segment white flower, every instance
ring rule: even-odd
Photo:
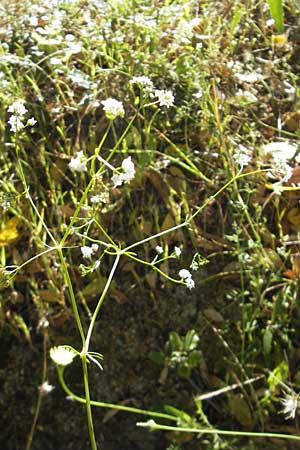
[[[24,105],[23,101],[16,101],[9,106],[8,111],[10,113],[12,113],[8,121],[9,126],[10,125],[12,133],[13,132],[17,132],[25,127],[24,123],[22,122],[23,118],[23,116],[27,113],[27,109]]]
[[[162,254],[163,252],[163,248],[160,246],[158,244],[155,248],[155,249],[158,254]]]
[[[9,117],[8,123],[11,127],[11,129],[9,129],[13,132],[16,132],[24,128],[25,126],[20,117],[13,115]]]
[[[192,95],[197,99],[201,99],[203,95],[203,91],[201,87],[197,92]]]
[[[62,63],[62,59],[61,59],[57,57],[53,57],[49,59],[49,63],[52,65],[61,65]]]
[[[295,144],[290,144],[289,142],[283,141],[280,141],[276,142],[272,142],[262,146],[262,152],[265,154],[270,154],[274,160],[278,160],[285,161],[294,157],[297,150],[297,145]]]
[[[235,73],[235,76],[239,81],[249,83],[254,83],[262,80],[263,76],[261,74],[253,72],[254,73],[247,73],[249,74],[243,73]]]
[[[285,397],[280,400],[280,401],[283,406],[283,408],[281,412],[286,415],[286,419],[295,418],[297,408],[299,405],[298,395],[294,393],[290,394],[286,394]]]
[[[130,81],[131,84],[137,84],[149,91],[153,89],[153,83],[148,76],[134,76]]]
[[[258,101],[258,99],[254,94],[254,93],[248,90],[245,90],[239,89],[236,94],[237,97],[250,103],[253,103]]]
[[[27,120],[27,125],[32,126],[34,126],[37,122],[34,117],[32,117]]]
[[[81,247],[81,253],[82,251],[83,258],[90,258],[92,256],[93,252],[94,252],[92,247],[84,246]]]
[[[266,20],[266,26],[269,27],[273,26],[275,24],[275,20],[273,18],[269,18],[271,19]]]
[[[194,271],[198,271],[199,267],[199,265],[197,261],[193,260],[190,266],[190,268]]]
[[[101,200],[101,196],[99,194],[95,194],[97,195],[92,196],[90,200],[92,204],[99,203]]]
[[[114,174],[111,178],[112,183],[113,181],[113,186],[114,188],[118,186],[123,184],[124,179],[123,178],[123,174]]]
[[[87,161],[84,155],[83,156],[83,151],[79,151],[81,152],[77,152],[77,154],[75,158],[71,158],[71,160],[69,164],[70,169],[75,171],[80,172],[87,171],[87,165],[86,167]]]
[[[181,249],[179,247],[175,246],[174,249],[174,250],[176,257],[179,257],[181,254]]]
[[[124,172],[119,174],[115,174],[111,177],[114,187],[116,187],[123,184],[123,182],[126,183],[130,182],[134,177],[135,175],[135,168],[134,164],[131,160],[131,156],[127,157],[123,161],[121,166]]]
[[[233,154],[233,158],[236,162],[238,164],[242,167],[246,166],[248,165],[252,158],[252,152],[246,147],[242,145],[239,145],[236,149]]]
[[[188,289],[190,289],[190,290],[195,287],[195,283],[193,279],[192,278],[192,274],[186,269],[181,269],[179,272],[179,277],[183,279]]]
[[[83,258],[89,258],[91,257],[93,253],[97,252],[99,245],[95,243],[93,243],[91,247],[87,246],[85,246],[81,247],[81,253],[82,251]]]
[[[193,279],[191,278],[186,278],[185,281],[187,288],[190,290],[195,287],[195,283]]]
[[[159,98],[158,99],[160,106],[164,106],[169,107],[173,105],[175,99],[173,94],[172,91],[168,90],[155,90],[155,96]]]
[[[45,381],[40,387],[39,385],[39,389],[42,395],[44,396],[52,392],[55,388],[55,387],[49,384],[48,381]]]
[[[131,160],[131,158],[130,156],[125,159],[124,159],[122,163],[122,167],[124,171],[123,178],[125,183],[130,181],[134,178],[135,174],[135,169],[134,164]]]
[[[192,274],[186,269],[181,269],[178,274],[179,274],[180,278],[184,279],[184,280],[188,278],[192,278]]]
[[[123,117],[125,113],[124,108],[122,102],[112,98],[108,98],[107,100],[100,101],[104,107],[103,109],[104,109],[106,116],[109,120],[114,120],[117,116]]]
[[[274,164],[272,168],[267,172],[267,176],[270,178],[276,179],[280,179],[281,183],[286,182],[292,177],[293,170],[291,166],[284,161],[284,160],[279,159],[274,161]]]
[[[24,116],[27,112],[27,110],[25,106],[23,101],[16,101],[10,105],[8,109],[8,112],[12,113],[17,116]]]
[[[93,252],[93,253],[97,252],[97,251],[99,247],[99,245],[95,243],[94,244],[93,243],[91,247]]]
[[[75,351],[70,348],[66,346],[59,346],[55,347],[50,348],[50,356],[54,363],[61,366],[66,366],[72,363],[73,359],[77,356],[76,355]]]

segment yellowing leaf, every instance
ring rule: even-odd
[[[20,221],[17,217],[14,217],[7,221],[6,223],[0,232],[0,246],[4,246],[8,245],[12,243],[18,239],[20,235],[18,230],[17,227],[19,225]]]

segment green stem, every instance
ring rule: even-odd
[[[12,270],[11,273],[15,273],[18,272],[27,265],[29,264],[36,259],[37,259],[42,256],[53,251],[57,249],[56,247],[52,247],[34,256],[27,260],[19,266],[16,267],[16,269]]]
[[[62,238],[60,244],[61,248],[64,244],[69,235],[72,228],[77,218],[81,208],[86,199],[89,192],[94,182],[94,177],[92,177],[84,191],[78,204],[76,208],[73,216],[68,226],[67,227],[65,232]]]
[[[96,148],[94,152],[94,156],[92,157],[91,166],[91,175],[94,176],[95,174],[95,162],[99,154],[106,139],[111,128],[111,123],[110,123],[106,130],[106,131],[103,135],[101,140],[99,144]]]
[[[34,433],[38,419],[39,414],[42,402],[42,395],[41,390],[38,395],[37,403],[36,404],[34,416],[32,424],[29,435],[28,436],[26,445],[25,450],[29,450],[31,449]]]
[[[85,344],[85,336],[78,309],[76,301],[72,283],[67,266],[63,253],[61,246],[57,246],[57,251],[59,255],[62,267],[64,277],[65,281],[67,284],[71,303],[75,319],[81,338],[83,346],[84,348]]]
[[[122,405],[102,402],[91,400],[90,403],[93,406],[124,411],[131,413],[139,414],[144,415],[155,417],[159,417],[163,419],[171,420],[176,422],[178,418],[174,416],[168,414],[151,411]],[[59,370],[58,371],[59,380],[63,389],[66,393],[68,395],[73,399],[80,403],[84,404],[86,403],[86,399],[77,395],[72,392],[66,384],[63,375],[63,371]]]
[[[150,267],[161,275],[168,280],[178,284],[185,284],[180,280],[175,279],[164,272],[160,269],[156,265],[152,263],[141,259],[129,253],[125,253],[125,255],[129,257],[131,259],[139,263]],[[170,258],[163,258],[163,260],[167,260]],[[160,261],[155,262],[158,264]]]
[[[135,425],[142,427],[150,428],[152,430],[160,430],[169,431],[182,432],[202,434],[213,434],[226,435],[239,436],[258,437],[263,438],[267,437],[272,438],[287,439],[296,440],[300,440],[300,436],[296,436],[284,434],[267,432],[250,432],[234,431],[215,429],[199,428],[177,427],[157,424],[151,420],[148,422],[139,422]]]
[[[88,352],[89,345],[93,330],[99,311],[106,295],[114,275],[118,265],[120,259],[121,253],[117,253],[114,263],[104,288],[101,295],[94,312],[90,323],[86,338],[85,347],[85,351]]]
[[[89,433],[91,445],[92,450],[97,450],[97,445],[95,437],[92,414],[91,405],[89,386],[88,376],[87,361],[86,354],[83,354],[81,358],[82,358],[83,378],[84,378],[85,398],[86,409],[88,426]]]
[[[211,196],[193,213],[191,217],[188,218],[186,222],[188,223],[191,221],[202,211],[216,198],[233,183],[237,180],[251,175],[260,174],[266,172],[266,170],[255,170],[255,171],[248,173],[244,173],[242,174],[240,173],[232,178],[221,187],[216,193]]]
[[[186,220],[186,221],[180,224],[163,231],[160,232],[156,234],[142,240],[130,245],[123,250],[123,253],[125,253],[135,247],[159,237],[181,228],[187,225],[189,221],[190,220]]]

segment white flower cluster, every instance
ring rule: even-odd
[[[136,84],[145,89],[145,90],[152,91],[154,87],[153,84],[152,80],[149,77],[145,76],[134,76],[130,81],[131,84]]]
[[[98,244],[93,243],[91,247],[87,246],[82,246],[81,248],[81,252],[84,258],[88,259],[89,258],[96,252],[97,252],[98,248],[99,248]]]
[[[291,159],[295,156],[297,149],[297,145],[284,141],[275,141],[277,142],[272,142],[262,146],[262,150],[263,154],[270,155],[274,161],[277,160],[286,161]]]
[[[192,278],[192,274],[186,269],[181,269],[178,274],[179,274],[180,278],[183,279],[188,289],[190,290],[195,287],[195,283],[193,279]]]
[[[246,147],[242,145],[239,145],[235,150],[233,154],[233,158],[237,164],[238,164],[242,167],[247,166],[250,162],[252,158],[252,151]]]
[[[136,84],[146,92],[150,93],[152,97],[157,97],[158,99],[156,103],[158,102],[160,106],[165,106],[168,108],[174,105],[174,100],[175,100],[173,92],[170,90],[163,90],[155,89],[152,81],[149,77],[145,76],[134,76],[130,81],[131,84]]]
[[[174,255],[175,257],[179,258],[181,254],[181,249],[179,247],[175,246],[173,251],[172,256]],[[155,248],[156,252],[159,254],[163,254],[164,250],[162,246],[158,245]]]
[[[125,113],[125,111],[122,102],[112,98],[108,98],[108,99],[101,101],[101,103],[105,112],[106,116],[109,120],[113,120],[118,117],[123,117]]]
[[[113,182],[114,188],[123,184],[123,183],[127,183],[131,181],[134,178],[135,174],[135,168],[134,164],[131,160],[130,156],[126,158],[123,161],[121,166],[123,170],[123,172],[119,174],[118,173],[114,174],[111,178],[112,182]]]
[[[15,133],[19,131],[25,127],[26,126],[32,126],[35,125],[36,121],[33,117],[27,120],[27,121],[26,125],[25,125],[23,121],[25,115],[28,111],[24,105],[24,101],[16,101],[10,105],[8,109],[8,112],[13,114],[9,117],[8,123],[11,127],[11,131]]]
[[[50,356],[54,363],[60,366],[66,366],[72,363],[73,360],[76,356],[76,352],[72,349],[70,347],[61,345],[63,346],[58,346],[50,348]]]
[[[262,153],[265,155],[270,157],[273,164],[272,169],[268,173],[269,178],[280,178],[280,183],[288,181],[292,175],[292,169],[288,162],[294,158],[298,162],[300,162],[299,154],[297,157],[296,154],[298,148],[296,144],[293,144],[286,141],[275,141],[262,146]]]
[[[235,73],[235,77],[239,80],[237,81],[248,83],[256,83],[262,80],[263,78],[262,74],[253,72],[249,73]]]
[[[77,151],[76,158],[72,157],[70,162],[69,165],[70,169],[77,172],[82,172],[87,171],[87,160],[85,156],[83,155],[83,151],[79,151],[78,153]]]

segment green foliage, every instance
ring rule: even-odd
[[[283,31],[284,18],[283,9],[283,0],[267,0],[269,6],[270,12],[275,21],[275,24],[278,31],[281,32]]]
[[[169,339],[166,344],[166,348],[165,352],[161,352],[153,351],[149,353],[149,358],[157,364],[176,369],[177,374],[180,376],[189,377],[193,368],[197,367],[201,361],[202,355],[201,351],[197,349],[199,340],[199,337],[195,330],[189,330],[183,338],[176,332],[171,332],[169,335]]]

